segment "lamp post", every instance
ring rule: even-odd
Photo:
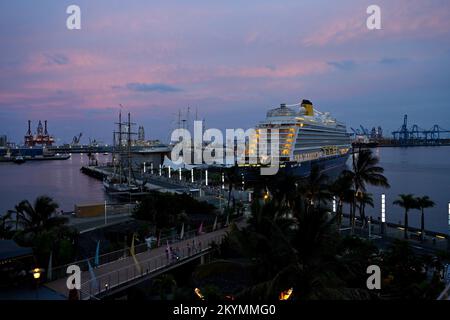
[[[448,204],[448,227],[447,242],[448,250],[450,250],[450,201]]]
[[[40,268],[34,268],[31,272],[36,283],[36,298],[38,301],[39,297],[39,283],[41,276],[41,275],[44,270]]]
[[[382,194],[381,197],[381,216],[380,233],[383,234],[384,234],[385,230],[386,217],[385,202],[385,194]]]
[[[107,223],[107,202],[105,199],[104,204],[104,216],[105,226]]]
[[[337,197],[333,196],[332,209],[333,213],[336,213],[336,198]]]

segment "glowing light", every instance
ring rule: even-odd
[[[293,292],[293,288],[291,288],[285,291],[282,291],[279,296],[279,299],[280,301],[287,300],[290,298]]]
[[[199,288],[195,288],[194,291],[197,296],[202,300],[204,300],[204,297],[201,292]]]
[[[386,222],[385,211],[385,194],[382,194],[381,197],[381,222],[384,223]]]
[[[39,279],[41,275],[41,270],[40,268],[36,268],[32,270],[34,280],[35,279]]]

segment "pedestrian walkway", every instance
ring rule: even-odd
[[[136,279],[145,277],[149,278],[151,274],[161,270],[176,267],[177,264],[183,264],[186,262],[209,252],[213,243],[220,244],[226,233],[229,228],[224,228],[219,230],[208,233],[202,234],[190,239],[180,241],[171,245],[163,246],[140,253],[135,255],[136,261],[133,256],[124,257],[112,262],[102,265],[93,270],[95,277],[94,279],[89,271],[82,271],[81,276],[81,283],[80,298],[85,299],[93,298],[106,291],[125,284]],[[48,283],[45,285],[60,294],[68,296],[68,290],[65,277]],[[169,248],[170,254],[167,253]]]

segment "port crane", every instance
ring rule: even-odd
[[[82,136],[82,134],[81,132],[78,136],[74,136],[72,141],[72,145],[74,146],[78,146],[80,144],[80,140]]]
[[[408,116],[404,114],[404,120],[402,125],[397,131],[393,131],[392,134],[395,142],[403,145],[420,144],[428,145],[433,144],[440,144],[446,140],[447,140],[446,135],[450,134],[450,130],[445,129],[436,124],[430,129],[424,129],[415,124],[409,130],[408,125]]]

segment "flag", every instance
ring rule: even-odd
[[[168,263],[170,263],[172,256],[171,250],[167,239],[166,244],[166,254],[168,261]]]
[[[89,259],[87,260],[89,272],[90,273],[91,281],[95,284],[92,287],[97,290],[100,291],[99,283],[97,279],[93,269],[90,263]]]
[[[147,238],[145,238],[145,241],[147,245],[147,248],[150,250],[152,246],[152,242],[153,238],[151,237]]]
[[[166,244],[166,249],[169,255],[169,258],[171,254],[171,250],[167,239]]]
[[[215,231],[217,227],[217,215],[216,215],[213,226],[213,231]]]
[[[184,224],[183,222],[182,227],[180,233],[180,239],[182,240],[184,236]]]
[[[99,266],[99,256],[100,244],[100,240],[97,241],[96,254],[95,252],[94,266],[97,267]]]
[[[133,234],[132,242],[130,250],[130,253],[134,261],[138,272],[141,273],[141,267],[138,260],[137,259],[135,253],[135,247],[134,242],[135,238],[135,234]]]
[[[198,234],[202,234],[203,232],[203,223],[202,221],[199,227]]]
[[[48,267],[47,272],[47,280],[52,280],[52,251],[51,251],[49,259]]]
[[[161,234],[161,230],[160,230],[158,235],[157,242],[157,247],[160,247]]]

